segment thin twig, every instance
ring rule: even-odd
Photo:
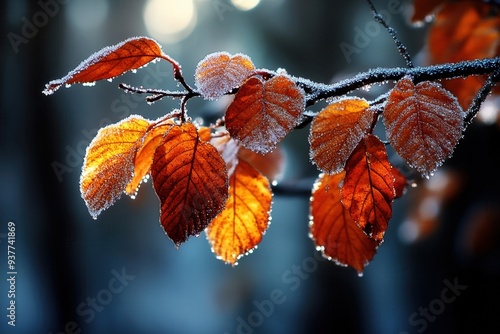
[[[498,83],[500,80],[500,67],[490,74],[482,88],[479,91],[471,103],[468,109],[466,116],[464,120],[464,132],[466,127],[470,125],[472,121],[479,111],[482,104],[485,100],[497,82]]]
[[[409,68],[413,68],[414,66],[410,56],[406,48],[398,37],[396,31],[391,27],[387,23],[379,13],[376,9],[374,5],[371,0],[367,0],[368,3],[373,13],[374,20],[381,24],[388,31],[395,43],[399,53],[404,59],[406,63]]]

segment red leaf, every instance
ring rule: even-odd
[[[98,134],[92,141],[87,149],[80,181],[80,187],[81,193],[90,213],[94,219],[98,216],[100,212],[106,209],[114,203],[119,197],[133,177],[134,169],[134,159],[138,145],[141,139],[145,134],[150,124],[148,121],[139,116],[134,115],[127,118],[116,124],[113,124],[99,130]]]
[[[321,248],[324,256],[333,260],[341,265],[348,265],[357,270],[360,275],[363,271],[364,267],[371,261],[376,252],[378,243],[367,236],[351,217],[348,211],[341,203],[341,194],[339,186],[344,178],[345,173],[344,172],[330,176],[322,174],[315,183],[311,199],[311,213],[310,232],[316,246]]]
[[[249,164],[244,161],[240,160],[235,169],[230,179],[229,193],[229,197],[224,210],[221,214],[214,219],[207,229],[207,236],[217,257],[226,262],[234,265],[240,257],[254,248],[259,244],[265,231],[269,225],[272,195],[268,180]]]
[[[259,77],[252,77],[243,84],[236,95],[234,100],[226,112],[226,126],[232,137],[240,140],[245,147],[255,152],[263,154],[270,152],[297,124],[301,114],[305,107],[305,97],[303,92],[295,86],[294,82],[285,75],[277,75],[268,81],[264,82]]]
[[[199,235],[224,208],[228,195],[228,179],[226,167],[224,161],[214,146],[207,142],[202,142],[199,138],[197,130],[193,124],[187,123],[182,125],[172,127],[165,137],[161,145],[156,149],[151,170],[154,188],[161,202],[161,212],[160,221],[170,239],[178,246],[192,235]]]
[[[242,84],[244,80],[254,72],[254,66],[249,57],[242,54],[231,55],[226,52],[219,52],[208,55],[198,64],[195,75],[195,83],[203,97],[210,99],[215,99],[220,97]]]
[[[366,100],[358,98],[350,98],[331,103],[316,116],[312,124],[309,139],[311,150],[311,158],[317,165],[319,169],[328,174],[334,174],[343,170],[347,160],[359,142],[365,135],[370,128],[373,120],[373,113],[368,109],[369,105]]]
[[[352,217],[365,231],[369,235],[376,241],[381,242],[389,221],[392,215],[392,202],[395,197],[394,178],[384,144],[375,135],[367,135],[359,144],[350,157],[345,168],[346,174],[341,191],[343,205],[349,210]]]
[[[149,38],[143,37],[133,37],[111,47],[106,47],[95,53],[85,60],[77,67],[63,78],[49,82],[43,92],[44,94],[49,95],[55,92],[61,85],[70,85],[76,83],[93,84],[98,80],[114,78],[128,71],[137,69],[158,58],[162,58],[174,64],[175,62],[163,53],[159,44],[155,41]]]
[[[390,94],[384,112],[384,119],[388,140],[400,156],[404,158],[411,165],[424,175],[428,176],[450,156],[462,135],[463,121],[464,114],[456,98],[437,83],[424,82],[414,85],[410,78],[406,77],[398,81],[398,82]]]

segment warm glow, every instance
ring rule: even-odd
[[[256,7],[260,2],[260,0],[231,0],[231,2],[234,6],[235,7],[240,10],[247,11],[252,9]]]
[[[192,31],[196,23],[196,15],[193,0],[148,0],[144,9],[144,21],[149,34],[153,37],[163,42],[174,43],[188,36]]]

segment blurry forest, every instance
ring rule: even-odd
[[[4,0],[0,5],[2,15],[0,141],[0,201],[1,333],[167,333],[171,334],[226,333],[481,333],[496,330],[500,305],[500,179],[498,175],[500,138],[499,101],[494,99],[465,134],[454,154],[428,182],[407,170],[419,185],[394,203],[394,213],[382,245],[361,278],[352,268],[343,268],[321,258],[308,235],[310,189],[319,172],[309,161],[307,129],[294,130],[282,143],[287,163],[282,186],[275,189],[271,224],[258,248],[232,268],[214,257],[204,234],[176,248],[165,235],[158,221],[158,200],[149,184],[143,185],[136,199],[123,198],[93,221],[78,190],[85,149],[100,127],[116,122],[134,113],[154,120],[177,106],[177,101],[164,100],[149,106],[140,95],[128,95],[116,87],[122,82],[140,86],[176,89],[169,64],[158,63],[90,88],[77,85],[48,98],[41,93],[46,82],[66,74],[94,51],[136,35],[154,37],[168,54],[180,62],[185,76],[191,84],[197,62],[213,51],[248,54],[256,66],[272,69],[283,68],[290,74],[325,83],[334,82],[370,68],[406,66],[386,31],[376,26],[366,1],[232,0]],[[374,2],[409,50],[416,64],[426,64],[426,26],[417,28],[410,26],[411,2],[384,0]],[[16,223],[17,291],[16,327],[6,325],[7,222]],[[190,113],[211,121],[225,110],[226,100],[208,102],[199,100],[189,104]],[[381,93],[376,85],[371,91],[358,93],[369,100]]]

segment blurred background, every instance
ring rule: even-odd
[[[164,100],[150,106],[139,96],[127,95],[116,87],[122,82],[138,86],[175,88],[170,66],[161,62],[91,88],[77,85],[46,98],[41,92],[48,81],[62,77],[93,52],[133,36],[147,35],[159,41],[165,52],[182,64],[185,78],[192,84],[195,66],[206,54],[217,51],[241,52],[250,56],[257,67],[285,68],[290,74],[328,83],[374,67],[405,66],[387,33],[375,26],[365,1],[233,0],[5,0],[0,3],[2,16],[0,142],[0,277],[1,333],[210,333],[457,333],[484,332],[497,327],[500,310],[500,235],[499,126],[493,122],[473,125],[442,172],[396,201],[385,241],[361,278],[352,268],[343,268],[320,258],[308,236],[308,193],[318,173],[308,159],[308,128],[292,132],[283,143],[287,164],[284,180],[293,190],[275,192],[272,223],[258,248],[233,268],[216,259],[203,233],[176,249],[159,224],[159,203],[150,184],[143,185],[135,201],[124,196],[95,221],[88,213],[79,191],[79,179],[85,149],[100,128],[136,113],[152,120],[178,106],[176,101]],[[427,28],[414,29],[407,24],[411,6],[405,1],[374,1],[407,46],[410,53],[420,60]],[[16,327],[7,326],[7,222],[16,223]],[[214,117],[224,112],[224,102],[193,101],[189,106],[192,116]],[[357,94],[373,99],[388,88],[383,86]],[[280,304],[268,302],[277,293],[281,293]],[[310,109],[319,110],[323,103]]]

